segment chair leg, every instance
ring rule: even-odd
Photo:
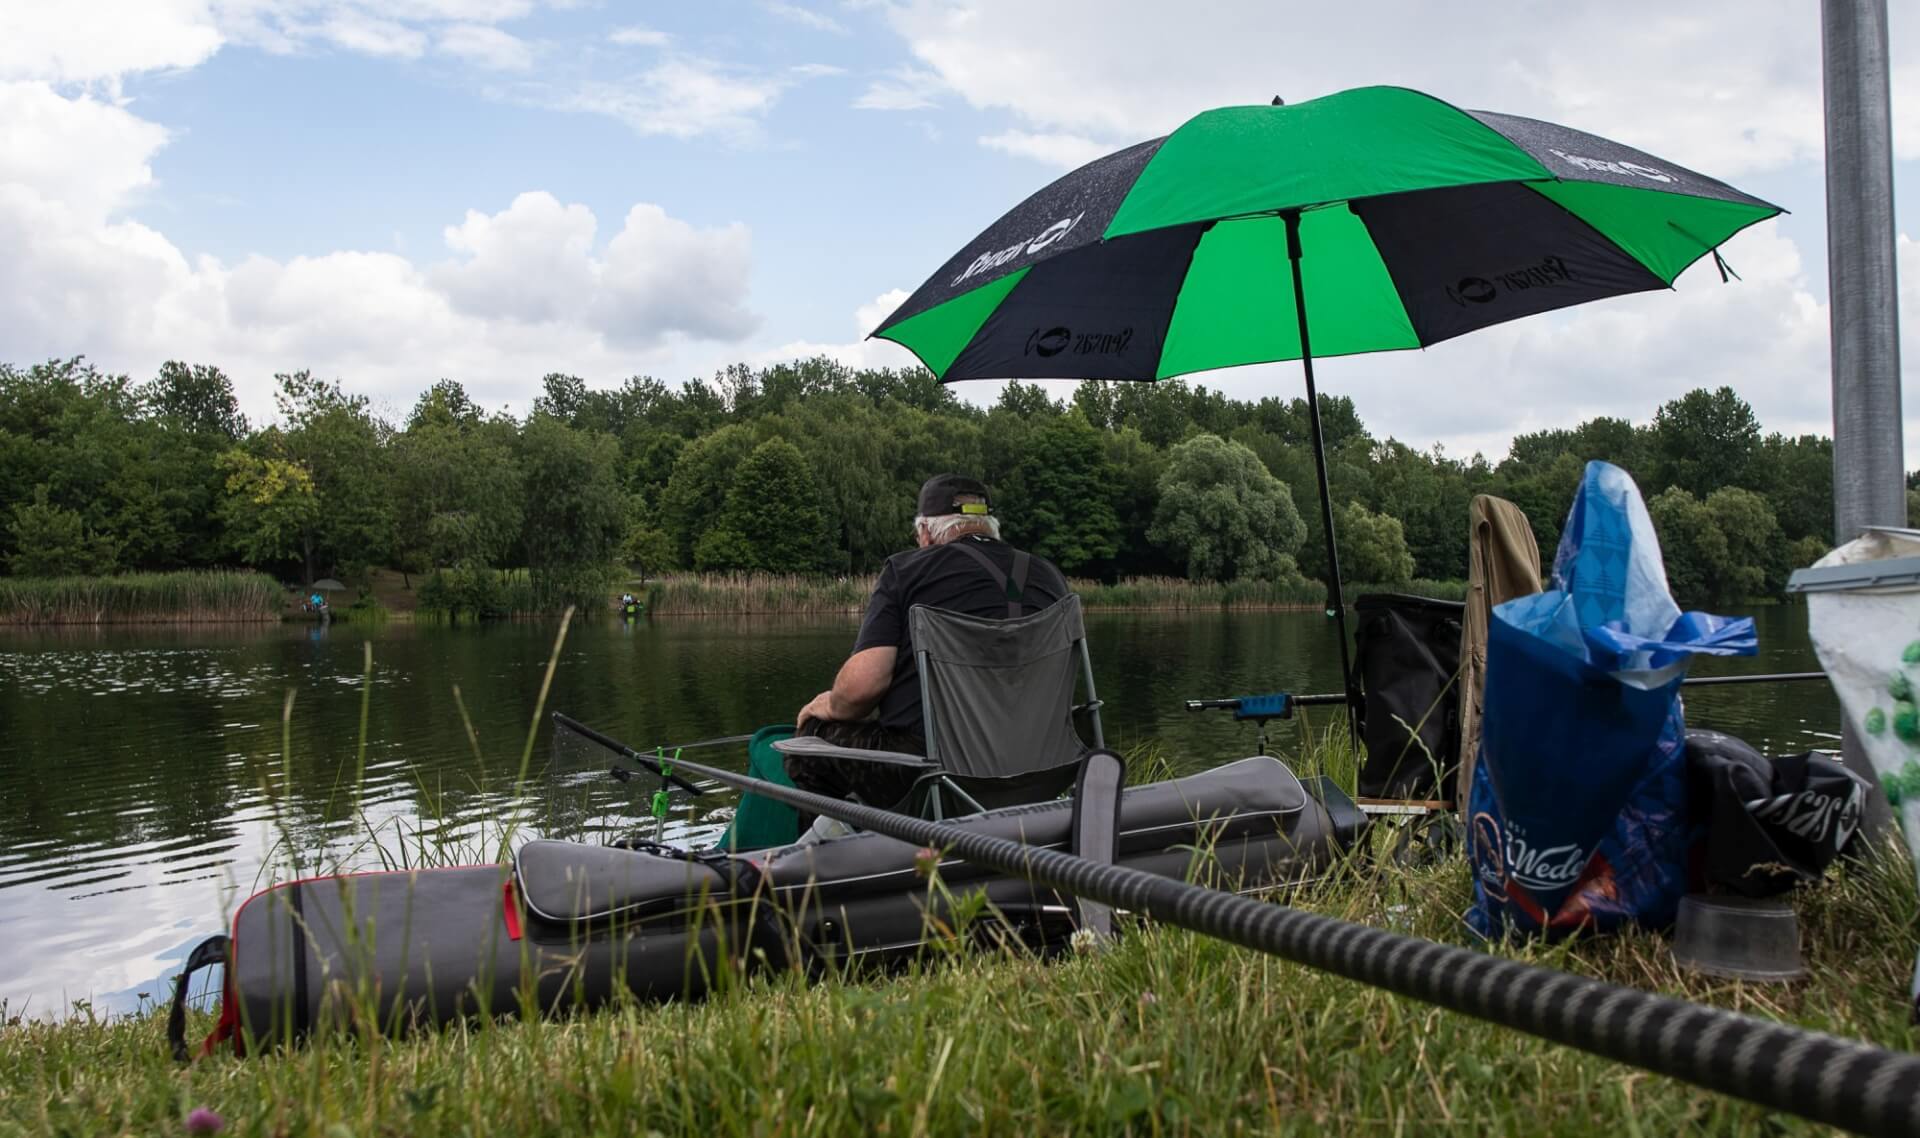
[[[975,813],[985,812],[985,807],[969,794],[950,778],[942,776],[939,781],[939,786],[950,792],[961,802],[970,808],[970,812]]]

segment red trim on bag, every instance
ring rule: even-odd
[[[511,942],[521,940],[521,926],[514,899],[513,881],[510,877],[503,885],[503,912],[507,934]]]

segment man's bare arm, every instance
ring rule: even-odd
[[[856,721],[866,716],[878,703],[892,682],[897,650],[890,645],[863,649],[851,655],[841,667],[831,689],[821,693],[801,709],[796,718],[796,730],[809,719]]]

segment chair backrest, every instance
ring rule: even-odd
[[[921,685],[925,735],[929,758],[946,770],[965,776],[1000,778],[1056,767],[1077,760],[1087,748],[1073,727],[1075,681],[1086,683],[1088,702],[1096,705],[1079,598],[1072,594],[1034,613],[1006,619],[981,618],[916,604],[908,615]],[[1100,733],[1097,705],[1093,720],[1096,737]]]

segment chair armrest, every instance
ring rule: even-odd
[[[801,736],[774,742],[772,748],[784,755],[796,755],[873,763],[928,770],[937,769],[937,764],[923,756],[906,753],[843,747],[813,736]]]

